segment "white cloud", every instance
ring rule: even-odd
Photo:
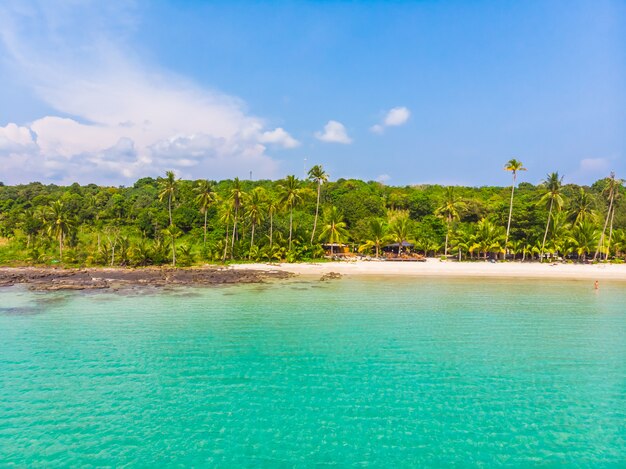
[[[583,172],[591,172],[595,173],[603,171],[608,171],[610,164],[610,160],[607,158],[588,158],[580,160],[579,170]]]
[[[260,142],[265,143],[276,144],[281,146],[285,148],[293,148],[297,147],[301,144],[281,127],[279,127],[272,131],[267,131],[262,133],[259,139]]]
[[[407,122],[410,117],[411,113],[409,109],[402,106],[393,108],[386,112],[384,117],[381,123],[373,125],[370,129],[373,133],[382,134],[386,127],[399,126],[403,125]]]
[[[133,19],[125,8],[113,8],[106,2],[72,2],[58,2],[58,8],[50,8],[45,1],[27,8],[16,2],[8,5],[0,15],[0,52],[4,48],[11,66],[56,113],[38,118],[26,125],[11,123],[0,129],[0,163],[5,183],[38,180],[94,182],[115,184],[128,182],[145,175],[161,175],[168,169],[177,169],[180,177],[215,178],[230,177],[253,170],[259,177],[277,177],[278,165],[267,153],[266,144],[287,149],[300,145],[284,128],[267,129],[264,120],[248,114],[241,100],[190,82],[184,78],[136,60],[125,36]],[[76,36],[81,38],[79,48],[76,44]]]
[[[352,139],[348,135],[345,126],[341,123],[337,121],[331,120],[324,126],[323,132],[316,132],[315,137],[319,140],[326,142],[333,143],[349,144],[352,143]]]
[[[387,183],[391,178],[392,177],[387,174],[380,174],[375,180],[381,183]]]

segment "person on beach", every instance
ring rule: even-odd
[[[597,279],[594,283],[594,290],[599,290],[599,283]]]

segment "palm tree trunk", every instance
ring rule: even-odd
[[[235,213],[233,225],[233,231],[231,237],[231,249],[230,256],[231,260],[233,259],[234,251],[234,247],[235,237],[237,232],[237,228],[238,208],[235,208]]]
[[[227,254],[228,245],[229,237],[229,226],[230,225],[226,224],[226,236],[224,245],[223,262],[225,262]]]
[[[60,261],[64,260],[63,259],[63,233],[62,230],[59,236],[59,245],[60,257]]]
[[[448,242],[450,230],[451,218],[452,217],[448,216],[447,223],[447,229],[446,233],[445,242],[444,254],[447,258],[448,250]]]
[[[273,211],[271,211],[270,214],[270,248],[272,247],[273,243]]]
[[[292,242],[292,230],[293,212],[293,205],[292,203],[290,210],[290,216],[289,235],[289,249],[291,252]]]
[[[321,189],[321,185],[318,181],[317,196],[316,210],[315,214],[313,231],[311,237],[311,244],[313,244],[313,242],[316,230],[316,224],[317,226],[319,208],[320,198]]]
[[[172,196],[170,192],[168,199],[168,210],[169,216],[170,226],[173,225],[172,214],[172,207],[171,209],[172,201]]]
[[[540,259],[540,262],[543,262],[543,257],[546,240],[548,232],[553,205],[554,199],[551,199],[551,200],[547,222],[542,243]]]
[[[173,234],[172,235],[172,264],[174,268],[176,265],[176,251],[175,238]]]
[[[609,227],[609,235],[607,243],[607,252],[605,260],[608,260],[609,255],[610,251],[610,247],[612,238],[613,225],[615,212],[615,207],[613,207],[612,211],[610,224]]]
[[[610,198],[610,202],[609,206],[605,220],[602,233],[595,252],[593,259],[595,261],[601,248],[602,245],[603,248],[604,244],[604,239],[607,226],[612,209],[613,203],[613,195],[611,191]]]
[[[254,245],[255,226],[254,222],[253,224],[252,222],[251,233],[251,242],[249,256],[249,260],[251,257],[252,249]]]
[[[505,248],[505,260],[507,251],[509,235],[510,231],[510,227],[512,216],[512,212],[514,196],[515,182],[516,177],[514,172],[513,177],[513,181],[510,200],[510,206],[506,234],[504,250]]]
[[[205,208],[204,219],[204,233],[203,246],[206,247],[207,228],[207,221],[208,209]]]

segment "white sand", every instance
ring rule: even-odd
[[[556,279],[605,280],[626,281],[626,264],[621,265],[605,264],[588,265],[574,264],[548,264],[512,262],[501,263],[479,262],[443,262],[437,259],[429,259],[425,262],[356,261],[327,262],[321,263],[268,264],[266,263],[233,265],[232,268],[241,269],[279,270],[301,275],[319,276],[332,272],[336,272],[345,275],[366,275],[437,276],[462,277],[519,278],[547,278]]]

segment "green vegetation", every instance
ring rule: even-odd
[[[493,257],[523,260],[568,258],[574,261],[601,260],[621,261],[626,253],[626,208],[623,183],[612,174],[588,187],[563,183],[558,173],[549,174],[542,184],[516,183],[517,173],[526,169],[520,161],[510,160],[503,169],[513,172],[511,187],[447,187],[436,185],[389,187],[378,182],[340,179],[333,183],[320,165],[312,167],[305,181],[290,175],[280,181],[207,180],[178,180],[173,172],[167,172],[164,178],[142,178],[131,187],[100,187],[93,184],[63,187],[38,183],[12,186],[0,185],[0,264],[136,266],[172,264],[182,266],[231,260],[270,261],[294,261],[324,258],[323,243],[335,254],[335,245],[349,243],[353,251],[379,257],[387,245],[394,243],[395,254],[402,254],[413,243],[412,251],[426,255],[467,260]]]

